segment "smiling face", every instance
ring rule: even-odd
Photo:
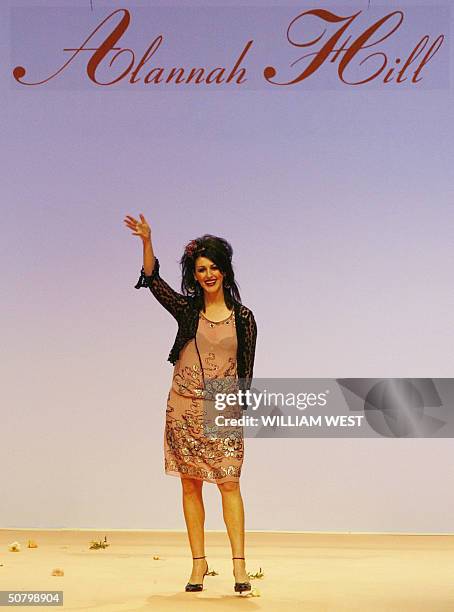
[[[222,289],[223,281],[223,275],[218,266],[213,261],[205,257],[201,256],[196,259],[195,263],[194,278],[198,281],[204,292],[211,294],[216,292]]]

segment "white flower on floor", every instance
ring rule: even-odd
[[[64,576],[64,572],[63,569],[59,568],[56,568],[52,570],[52,575],[55,576]]]
[[[19,552],[20,550],[20,543],[16,541],[16,542],[11,543],[8,547],[9,551],[12,552]]]

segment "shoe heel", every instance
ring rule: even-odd
[[[249,582],[235,582],[234,586],[234,590],[235,592],[240,594],[241,595],[247,595],[250,591],[251,593],[251,583]],[[241,558],[231,558],[234,559],[239,559],[244,560],[245,558],[243,557]]]
[[[199,592],[203,591],[203,582],[201,583],[192,583],[188,582],[185,587],[185,592]],[[208,573],[208,562],[207,565],[206,570],[203,576],[203,579]],[[198,557],[196,558],[192,558],[195,559],[203,559],[206,557]]]

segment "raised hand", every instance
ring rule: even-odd
[[[140,221],[129,215],[126,215],[124,222],[129,229],[133,230],[132,234],[140,237],[144,241],[151,239],[151,230],[143,214],[140,214]]]

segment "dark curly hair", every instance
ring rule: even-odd
[[[196,300],[196,304],[199,309],[205,311],[205,305],[203,295],[203,291],[194,278],[195,267],[195,263],[198,257],[206,257],[216,264],[224,276],[223,281],[223,288],[226,305],[229,309],[232,309],[234,302],[241,303],[240,293],[234,277],[234,273],[231,260],[232,260],[233,250],[230,244],[224,239],[210,234],[206,234],[201,237],[194,239],[186,245],[185,250],[180,262],[182,273],[181,289],[183,294],[192,297]]]

